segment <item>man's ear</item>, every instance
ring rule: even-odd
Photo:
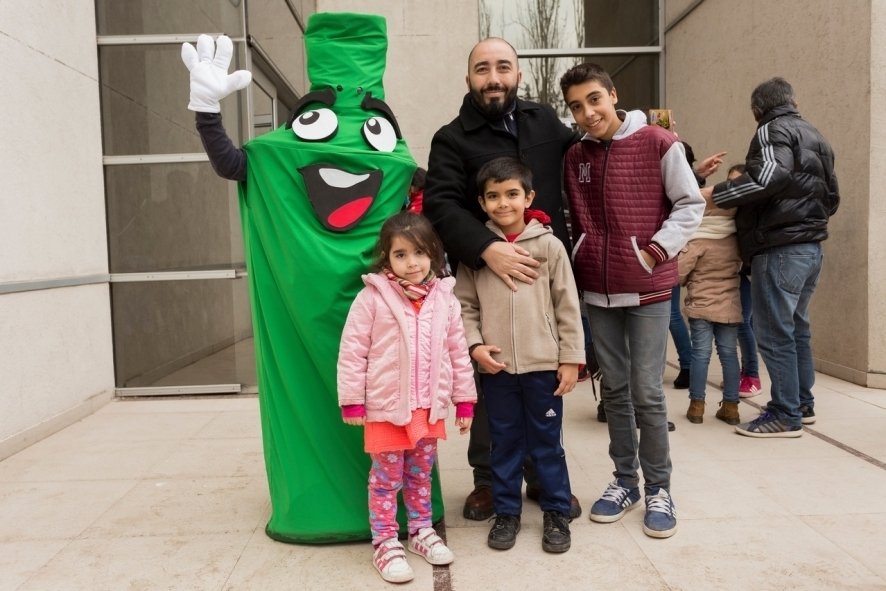
[[[533,190],[526,195],[526,206],[528,209],[531,205],[536,195],[535,191]]]
[[[612,92],[611,90],[612,104],[616,105],[618,101],[616,89],[613,86]]]
[[[466,85],[469,92],[471,91],[470,79],[469,75],[466,75],[465,78]]]

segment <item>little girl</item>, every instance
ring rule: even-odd
[[[431,526],[431,469],[436,457],[437,439],[446,438],[444,422],[451,402],[456,406],[456,423],[462,434],[469,432],[477,395],[458,302],[452,292],[455,280],[445,276],[442,244],[427,219],[413,212],[402,212],[388,219],[382,227],[378,245],[378,273],[362,275],[366,286],[353,301],[342,335],[338,363],[338,393],[344,423],[364,426],[365,448],[372,460],[369,476],[369,515],[374,551],[373,562],[383,579],[390,582],[404,582],[414,579],[403,547],[398,540],[397,495],[401,487],[407,511],[410,550],[435,565],[451,564],[455,557]]]

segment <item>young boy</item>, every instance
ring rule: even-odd
[[[671,290],[678,282],[676,256],[699,225],[705,204],[681,143],[673,133],[647,123],[643,111],[616,111],[617,94],[609,75],[597,64],[580,64],[565,72],[560,83],[564,98],[578,125],[586,135],[565,154],[564,183],[569,198],[574,240],[573,261],[576,281],[587,305],[596,354],[604,379],[603,393],[615,479],[591,508],[590,520],[606,523],[616,521],[640,500],[638,467],[642,468],[645,481],[645,534],[663,539],[676,533],[676,514],[670,494],[671,465],[663,377],[670,312]],[[640,430],[639,443],[634,423],[635,409]]]
[[[541,489],[539,503],[544,513],[543,550],[550,552],[566,552],[570,546],[569,516],[571,493],[564,450],[561,445],[563,396],[574,389],[579,366],[585,359],[584,340],[577,292],[566,249],[547,225],[551,220],[542,212],[528,209],[535,196],[530,168],[511,156],[488,161],[477,173],[480,206],[490,219],[485,225],[501,239],[517,243],[539,262],[538,277],[533,284],[521,284],[514,292],[486,266],[477,271],[460,266],[455,292],[461,302],[467,342],[473,359],[477,362],[480,382],[485,394],[491,442],[492,493],[496,518],[487,538],[489,547],[504,550],[514,546],[520,526],[523,461],[528,452],[534,463]]]

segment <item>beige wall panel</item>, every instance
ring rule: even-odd
[[[871,39],[876,41],[871,43],[870,75],[871,79],[870,130],[870,171],[867,189],[870,199],[868,223],[870,230],[870,241],[867,255],[868,267],[868,285],[869,317],[868,324],[869,348],[868,371],[879,376],[871,382],[878,382],[876,387],[886,387],[886,297],[886,257],[882,256],[886,248],[886,232],[883,224],[886,219],[886,150],[886,42],[886,3],[873,1],[871,17]]]
[[[0,251],[5,259],[0,269],[0,282],[19,281],[107,272],[107,261],[98,92],[96,74],[95,34],[92,3],[4,2],[0,4],[0,53],[4,60],[3,116],[0,120],[0,160],[3,164],[4,189],[0,193]]]
[[[728,151],[727,163],[742,162],[756,126],[749,109],[750,93],[759,82],[778,74],[789,80],[795,88],[801,113],[827,137],[835,150],[843,204],[830,226],[831,238],[825,244],[825,266],[812,308],[815,355],[821,367],[825,363],[831,372],[865,372],[868,365],[868,239],[865,221],[868,217],[869,101],[870,1],[854,0],[839,3],[755,0],[742,3],[741,11],[729,0],[707,0],[673,29],[666,37],[667,59],[666,85],[667,107],[674,110],[680,136],[692,144],[699,159],[721,148]],[[725,176],[725,169],[711,180],[719,183]],[[669,9],[670,19],[677,15]]]
[[[70,415],[69,423],[93,411],[95,403],[108,401],[113,393],[112,343],[107,285],[85,286],[0,295],[0,393],[0,459],[4,449],[19,443],[28,444],[66,425],[57,424],[47,432],[35,435],[34,430],[60,416]]]
[[[0,4],[0,32],[17,43],[52,60],[57,60],[66,66],[94,80],[97,78],[97,64],[95,54],[95,0],[3,0]],[[4,52],[4,67],[14,65]]]
[[[387,67],[385,77],[386,99],[396,115],[403,134],[418,165],[426,167],[431,140],[437,129],[455,117],[466,92],[467,54],[478,40],[478,4],[476,0],[448,0],[437,2],[404,2],[396,0],[318,0],[316,10],[331,12],[337,11],[364,12],[382,15],[387,19],[389,42]]]

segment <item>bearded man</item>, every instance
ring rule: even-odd
[[[517,292],[518,282],[531,283],[539,276],[535,269],[541,264],[515,243],[505,242],[484,226],[487,217],[480,207],[475,179],[477,171],[489,160],[502,156],[515,156],[527,164],[533,173],[536,195],[532,207],[547,213],[554,233],[571,252],[563,208],[561,164],[564,153],[578,138],[572,130],[561,122],[550,106],[518,99],[517,91],[522,79],[515,49],[504,39],[488,37],[470,51],[466,79],[468,90],[457,117],[437,131],[431,145],[423,209],[441,237],[454,273],[461,264],[476,270],[486,265],[513,290]],[[467,499],[462,513],[466,519],[485,520],[493,514],[490,441],[483,397],[480,392],[470,436],[468,459],[473,469],[474,489]],[[539,501],[539,492],[531,466],[526,466],[527,496]],[[575,518],[582,512],[578,502],[573,495],[570,517]]]

